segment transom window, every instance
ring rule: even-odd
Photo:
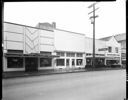
[[[81,53],[77,53],[77,57],[83,57],[83,54]]]
[[[75,57],[75,53],[66,53],[66,56],[69,57]]]
[[[64,54],[66,53],[63,52],[57,52],[57,55],[60,56],[66,56]]]

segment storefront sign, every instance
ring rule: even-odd
[[[111,57],[109,58],[109,57],[105,59],[107,60],[120,60],[120,58],[118,57]]]
[[[98,51],[107,51],[109,49],[107,48],[102,48],[98,49]]]
[[[119,57],[121,55],[117,54],[107,54],[107,56],[112,57],[118,56]]]

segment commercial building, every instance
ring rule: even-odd
[[[22,25],[17,24],[8,22],[4,22],[3,27],[4,38],[3,57],[3,71],[34,71],[46,69],[70,68],[73,68],[84,67],[85,56],[84,45],[85,45],[84,38],[84,34],[80,34],[72,32],[62,30],[58,29],[54,29],[50,28],[50,24],[47,29],[41,28],[40,29],[39,25],[41,26],[42,24],[37,25],[37,27],[33,27]],[[48,25],[49,24],[45,23],[46,24]]]
[[[77,33],[56,28],[56,23],[51,24],[47,23],[38,23],[36,27],[33,27],[14,23],[6,22],[4,22],[3,25],[3,70],[4,72],[9,71],[35,71],[49,69],[67,69],[85,68],[85,65],[90,64],[91,64],[92,52],[92,39],[85,36],[85,34]],[[120,60],[121,58],[120,48],[120,44],[116,41],[114,37],[112,37],[109,41],[105,42],[106,41],[96,40],[96,57],[98,58],[97,62],[104,65],[108,63],[110,64],[115,63],[121,64]]]
[[[126,67],[126,33],[122,33],[124,34],[118,34],[114,36],[113,36],[116,40],[120,45],[121,43],[121,59],[122,63],[121,61],[123,67]],[[110,39],[112,36],[108,36],[110,37],[106,37],[99,39],[105,41],[111,40]]]
[[[116,40],[114,37],[111,37],[108,41],[104,41],[96,39],[95,42],[95,64],[99,66],[100,65],[108,65],[108,66],[110,65],[117,64],[121,65],[121,54],[120,45]],[[86,56],[86,60],[87,64],[90,64],[88,65],[92,64],[92,49],[93,51],[92,43],[92,41],[93,43],[92,38],[90,38],[86,37],[85,41],[86,45],[87,48],[85,48]]]

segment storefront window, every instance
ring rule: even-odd
[[[75,59],[72,59],[72,66],[75,66]]]
[[[40,58],[40,67],[51,67],[52,66],[51,61],[52,63],[52,59],[50,58]]]
[[[91,65],[91,58],[87,58],[86,60],[86,64],[89,65]]]
[[[78,65],[83,65],[83,60],[82,59],[78,59],[76,60],[77,64]]]
[[[10,68],[23,68],[23,58],[21,57],[8,57],[7,60],[7,67]]]
[[[65,60],[63,59],[56,59],[56,65],[59,66],[64,66],[65,64],[64,65]]]
[[[70,63],[69,59],[66,59],[66,66],[69,66],[69,61]]]
[[[96,58],[95,60],[95,64],[98,65],[103,65],[104,63],[104,59],[102,58]]]
[[[108,65],[110,65],[119,64],[119,60],[107,60],[106,63]]]

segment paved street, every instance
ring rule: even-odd
[[[36,76],[23,78],[3,79],[2,83],[3,85],[2,91],[3,93],[3,100],[124,100],[124,99],[126,96],[126,70],[110,70],[106,71],[100,71],[86,72],[76,73],[58,74],[52,75]]]

